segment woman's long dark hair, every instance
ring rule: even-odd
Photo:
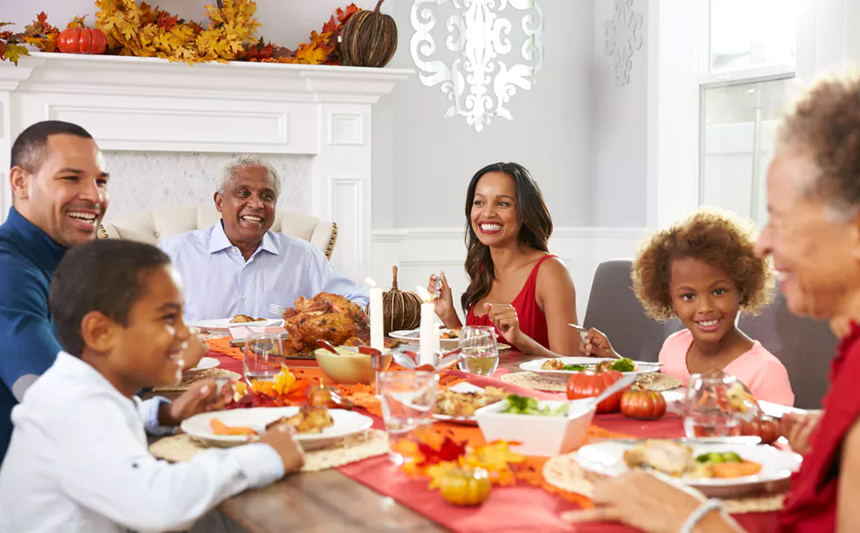
[[[471,282],[461,298],[461,302],[464,312],[468,313],[469,309],[489,293],[495,278],[494,267],[489,247],[481,243],[472,227],[471,215],[477,184],[481,177],[490,172],[501,172],[513,178],[516,186],[517,206],[517,213],[523,224],[518,236],[519,241],[537,250],[548,252],[547,242],[552,233],[553,227],[551,216],[545,204],[539,187],[527,169],[516,163],[499,163],[490,164],[478,171],[473,177],[468,187],[465,209],[466,221],[466,233],[465,242],[468,250],[465,267]]]

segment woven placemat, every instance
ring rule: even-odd
[[[546,482],[554,487],[586,496],[590,498],[592,493],[592,484],[604,476],[586,471],[574,459],[574,453],[569,453],[552,458],[544,464],[543,475]],[[782,509],[786,493],[756,495],[735,499],[723,499],[725,509],[731,514],[737,514],[778,511]]]
[[[206,379],[223,378],[227,378],[233,380],[241,379],[241,375],[232,371],[216,368],[211,368],[202,371],[194,372],[184,376],[182,381],[176,385],[157,387],[153,389],[153,392],[182,392],[187,390],[194,382]]]
[[[525,371],[502,375],[501,380],[509,383],[537,390],[549,392],[566,392],[567,381],[549,378],[540,375],[532,372]]]
[[[362,433],[343,439],[338,447],[305,452],[305,463],[302,472],[313,472],[342,466],[368,458],[389,453],[388,438],[386,431],[370,429]],[[162,438],[150,445],[149,450],[155,457],[172,462],[182,462],[190,460],[196,453],[209,448],[188,435],[184,434]]]

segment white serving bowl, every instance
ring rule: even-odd
[[[591,403],[590,398],[569,401],[539,401],[539,409],[547,406],[554,410],[563,404],[570,403],[569,412],[576,413],[574,417],[562,416],[543,416],[500,413],[508,405],[506,401],[501,401],[477,410],[474,415],[487,443],[497,440],[516,441],[521,445],[511,447],[512,451],[526,455],[552,457],[574,450],[585,443],[588,428],[595,413],[595,408],[587,409],[587,405]]]

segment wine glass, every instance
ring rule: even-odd
[[[491,376],[498,366],[499,361],[498,348],[494,328],[489,326],[465,326],[461,332],[459,346],[461,352],[459,356],[458,364],[461,371],[486,376]]]
[[[742,418],[741,413],[733,407],[729,392],[741,385],[735,376],[717,370],[699,374],[693,374],[690,379],[685,397],[684,429],[688,438],[711,437],[723,437],[740,435]]]
[[[399,465],[411,459],[401,452],[412,447],[420,441],[420,432],[428,430],[432,422],[432,415],[435,404],[438,379],[436,372],[416,371],[401,371],[397,372],[385,372],[380,375],[380,392],[383,417],[390,444],[389,459]]]

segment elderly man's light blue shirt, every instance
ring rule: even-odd
[[[368,302],[366,289],[337,272],[323,254],[307,241],[270,231],[265,234],[261,244],[246,262],[240,251],[228,239],[220,221],[210,228],[188,232],[164,240],[159,246],[167,254],[182,276],[185,299],[185,318],[190,321],[208,319],[229,318],[239,313],[258,318],[278,318],[266,308],[270,303],[290,308],[299,296],[310,298],[321,292],[339,294],[361,306],[366,306]]]

